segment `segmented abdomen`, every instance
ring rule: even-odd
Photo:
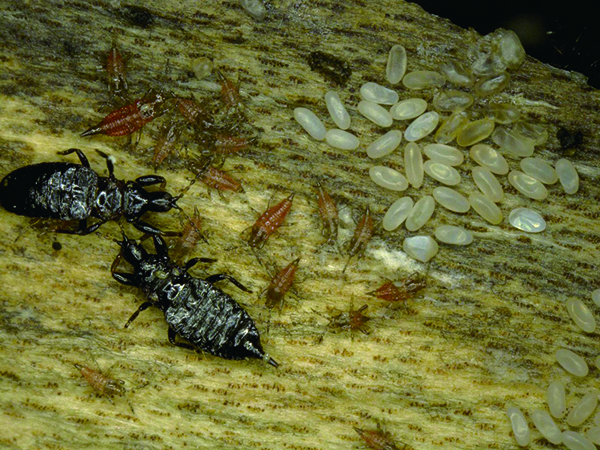
[[[198,348],[214,355],[229,359],[243,359],[248,357],[248,352],[244,344],[250,336],[258,336],[258,332],[252,319],[230,296],[206,281],[190,277],[186,284],[182,285],[174,298],[174,290],[169,292],[163,291],[163,296],[159,295],[160,300],[167,300],[164,304],[170,305],[164,310],[166,321],[177,334]],[[170,285],[173,290],[176,285]]]
[[[40,218],[49,218],[65,220],[80,220],[90,217],[98,188],[98,175],[90,169],[77,164],[65,163],[41,163],[20,168],[7,175],[0,184],[0,204],[9,211],[21,215]]]

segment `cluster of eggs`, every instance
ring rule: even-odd
[[[400,197],[386,211],[381,226],[390,232],[404,223],[408,231],[415,232],[422,228],[433,215],[436,203],[454,213],[463,214],[472,209],[493,226],[500,224],[504,216],[498,204],[504,199],[504,191],[496,175],[508,175],[508,181],[519,193],[532,200],[542,201],[549,195],[546,186],[560,182],[568,195],[578,191],[579,177],[572,163],[565,159],[557,160],[554,167],[539,157],[533,157],[535,147],[546,143],[548,132],[542,125],[520,120],[521,114],[515,105],[504,103],[488,103],[488,99],[506,88],[511,78],[507,70],[519,68],[526,55],[515,32],[500,29],[477,42],[469,51],[470,67],[456,60],[450,60],[440,65],[438,71],[418,70],[406,73],[408,62],[405,48],[397,44],[390,49],[386,70],[386,81],[392,85],[402,82],[407,92],[436,89],[432,104],[435,110],[427,111],[428,101],[417,97],[400,99],[400,95],[394,90],[373,82],[364,83],[360,89],[361,100],[356,108],[361,115],[383,128],[391,128],[395,121],[412,121],[404,130],[392,129],[366,147],[366,155],[372,159],[380,159],[392,154],[404,140],[404,174],[383,164],[370,167],[369,174],[372,181],[383,188],[401,192],[411,187],[416,191],[421,188],[425,174],[443,185],[434,188],[430,195],[424,195],[416,202],[409,196]],[[349,131],[352,119],[338,92],[330,91],[325,94],[326,107],[337,128],[328,129],[313,111],[300,107],[294,110],[294,118],[314,140],[323,141],[337,149],[349,151],[358,149],[361,143],[358,137]],[[425,263],[435,256],[439,248],[436,241],[454,245],[469,245],[473,240],[472,232],[462,227],[453,225],[439,225],[434,232],[435,238],[425,235],[406,237],[403,243],[404,252]],[[532,209],[520,207],[509,212],[508,219],[510,224],[521,231],[533,233],[544,231],[546,224],[542,216]],[[461,175],[457,169],[465,160],[465,148],[469,148],[469,156],[476,164],[471,171],[472,178],[479,191],[471,189],[467,196],[455,189],[461,182]],[[505,156],[519,162],[520,170],[511,170]],[[434,140],[421,147],[422,139],[432,135]],[[455,85],[457,89],[441,90],[447,82]],[[470,108],[477,100],[482,103],[478,109]],[[482,142],[489,138],[498,148]],[[423,161],[423,152],[429,160]],[[446,118],[440,113],[450,113]],[[450,145],[455,140],[458,147]]]
[[[589,427],[584,434],[570,429],[562,431],[553,419],[562,419],[566,416],[566,423],[569,427],[576,428],[584,424],[597,408],[600,392],[593,389],[585,393],[567,414],[567,400],[565,384],[561,381],[555,380],[550,383],[547,389],[547,401],[549,412],[544,409],[535,409],[529,415],[536,428],[544,438],[553,444],[564,444],[569,450],[596,450],[596,444],[600,446],[600,412],[593,418],[593,426]],[[568,299],[565,306],[569,315],[580,330],[586,333],[593,333],[596,329],[596,319],[588,307],[580,299]],[[558,349],[555,354],[556,360],[563,369],[576,378],[581,379],[589,374],[588,364],[579,354],[567,349]],[[510,406],[507,411],[515,439],[520,446],[526,446],[530,444],[532,436],[528,423],[522,411],[517,406]],[[600,307],[600,289],[596,289],[592,294],[592,301]],[[600,355],[594,361],[595,366],[600,370]]]

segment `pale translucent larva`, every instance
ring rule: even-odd
[[[497,203],[503,200],[504,194],[502,187],[494,175],[488,170],[482,167],[474,167],[472,170],[472,176],[475,183],[484,195],[494,202]]]
[[[392,105],[398,102],[399,98],[398,93],[392,90],[373,82],[367,82],[361,86],[360,90],[360,94],[363,100],[375,103],[377,104]]]
[[[528,157],[530,158],[525,158],[520,161],[520,166],[523,172],[533,177],[543,183],[550,185],[555,184],[558,180],[558,175],[555,169],[548,163],[540,158],[534,157]]]
[[[299,107],[294,109],[294,117],[297,121],[313,139],[321,141],[325,139],[326,135],[326,129],[324,125],[320,119],[313,112],[306,108]]]
[[[437,254],[439,247],[436,241],[431,236],[413,236],[405,239],[403,243],[403,249],[405,253],[417,260],[425,263],[432,259]]]
[[[596,321],[593,313],[581,300],[573,298],[569,298],[565,305],[569,315],[578,327],[583,331],[587,333],[593,333],[596,328]]]
[[[560,349],[556,351],[556,358],[558,363],[568,372],[575,376],[579,377],[583,377],[587,375],[589,371],[588,366],[584,359],[575,353],[570,350],[566,349]]]
[[[544,144],[548,138],[548,132],[546,128],[542,125],[529,122],[519,121],[514,125],[513,130],[516,134],[525,138],[533,140],[535,146]]]
[[[467,199],[462,195],[456,191],[450,188],[441,186],[435,188],[432,194],[434,198],[441,206],[454,212],[461,213],[466,213],[470,209],[470,205]]]
[[[398,84],[402,79],[406,71],[407,65],[407,59],[406,52],[404,47],[400,45],[394,45],[390,50],[387,63],[386,70],[386,77],[388,81],[392,84]]]
[[[559,381],[554,381],[549,384],[547,391],[547,401],[550,412],[555,418],[560,419],[565,416],[566,408],[566,398],[565,387],[563,383]]]
[[[326,132],[325,137],[327,143],[331,146],[335,148],[346,150],[352,150],[357,149],[360,143],[357,137],[352,134],[345,131],[337,129],[333,129]]]
[[[502,103],[498,104],[494,104],[490,105],[486,111],[486,116],[492,119],[497,123],[503,124],[507,124],[515,122],[520,118],[521,114],[518,108],[510,104]]]
[[[474,192],[469,195],[469,202],[472,208],[484,219],[490,223],[496,225],[502,222],[503,217],[501,212],[494,202],[484,195],[478,192]]]
[[[522,231],[530,233],[538,233],[544,231],[546,228],[546,223],[542,216],[533,210],[525,208],[515,208],[509,213],[508,222],[514,227]]]
[[[540,201],[546,199],[548,195],[548,191],[542,183],[534,178],[520,171],[511,171],[508,176],[508,180],[510,184],[522,194],[529,198]]]
[[[414,71],[405,75],[402,80],[403,85],[408,89],[415,90],[419,90],[436,87],[440,87],[444,85],[446,80],[445,80],[444,76],[437,72],[433,71],[422,70],[420,71]]]
[[[455,90],[450,90],[448,91],[443,91],[435,95],[433,101],[433,105],[436,110],[449,112],[450,111],[464,110],[468,108],[473,104],[474,100],[473,96],[466,92]]]
[[[407,141],[412,142],[419,140],[433,132],[437,126],[439,121],[439,114],[433,110],[420,116],[411,123],[404,132],[404,136]]]
[[[519,408],[515,407],[509,407],[507,410],[507,415],[511,423],[512,428],[515,439],[518,445],[523,446],[528,446],[531,440],[531,433],[525,417]]]
[[[463,153],[456,148],[448,145],[442,144],[428,144],[423,148],[423,152],[432,160],[451,166],[457,166],[463,163],[464,159]]]
[[[408,187],[408,182],[405,176],[393,169],[383,166],[374,166],[369,169],[369,175],[372,181],[382,187],[395,191],[405,191]]]
[[[419,189],[422,185],[424,176],[423,161],[422,155],[418,143],[410,142],[405,146],[404,153],[404,163],[406,175],[410,185],[415,189]]]
[[[475,85],[474,90],[477,95],[482,96],[488,96],[496,94],[504,90],[508,85],[510,81],[510,75],[505,72],[498,75],[494,75],[490,77],[485,78],[481,80]]]
[[[493,173],[501,175],[507,174],[509,170],[509,165],[504,157],[490,146],[486,144],[478,144],[471,147],[469,154],[471,158],[478,164]]]
[[[406,219],[412,210],[414,202],[410,197],[403,197],[403,198],[396,200],[389,208],[382,221],[382,225],[385,230],[391,231],[399,227]]]
[[[511,130],[502,127],[496,129],[492,135],[492,141],[499,146],[501,151],[517,157],[531,157],[534,151],[534,143],[532,140],[517,134]]]
[[[424,170],[429,176],[442,183],[451,186],[455,186],[459,184],[461,180],[460,175],[457,170],[452,167],[432,160],[427,160],[423,166]]]
[[[469,116],[467,112],[463,111],[457,111],[444,120],[434,135],[434,139],[437,143],[446,144],[454,140],[463,127],[469,122]]]
[[[531,412],[530,416],[535,426],[546,439],[550,442],[556,445],[562,443],[562,438],[561,431],[547,411],[540,409],[536,409]]]
[[[593,426],[595,427],[591,427],[586,433],[586,436],[591,442],[595,444],[600,445],[600,427],[598,426]]]
[[[595,289],[592,293],[592,299],[594,303],[598,306],[600,306],[600,289]]]
[[[585,422],[593,413],[597,406],[598,402],[598,391],[594,391],[586,393],[576,405],[572,409],[567,416],[567,422],[570,426],[575,427],[579,426]]]
[[[473,145],[488,137],[493,132],[495,125],[494,121],[488,118],[484,118],[469,123],[462,127],[457,136],[457,142],[459,145],[464,147]]]
[[[413,119],[419,116],[425,112],[427,108],[427,103],[425,100],[418,98],[410,98],[401,101],[392,106],[389,111],[393,119],[398,120],[406,120]]]
[[[200,80],[205,78],[212,73],[213,67],[213,62],[208,58],[204,57],[200,57],[192,61],[191,67],[196,77]]]
[[[398,130],[391,130],[381,137],[372,143],[367,147],[367,155],[371,158],[375,159],[380,158],[386,156],[391,153],[400,145],[402,138],[402,132]]]
[[[439,70],[445,77],[449,82],[457,86],[466,87],[473,85],[475,79],[470,69],[465,66],[460,62],[454,59],[452,59],[445,62],[439,66]]]
[[[260,21],[266,17],[267,11],[265,6],[261,0],[240,0],[240,4],[246,11],[249,14],[255,19]]]
[[[342,130],[346,130],[350,127],[351,123],[351,119],[349,114],[339,96],[337,92],[333,91],[328,91],[325,95],[325,99],[327,108],[334,123]]]
[[[433,214],[435,207],[435,203],[433,197],[429,196],[424,196],[415,203],[406,221],[405,225],[408,231],[416,231],[426,224]]]
[[[579,187],[579,177],[577,172],[574,166],[569,160],[565,159],[560,159],[556,162],[555,166],[560,182],[566,194],[574,194],[578,191]]]
[[[434,233],[437,240],[444,243],[454,245],[469,245],[473,240],[473,236],[471,232],[460,227],[449,225],[441,225],[435,229]]]
[[[596,450],[595,445],[584,436],[580,433],[568,430],[562,432],[562,443],[570,450]]]
[[[387,127],[391,126],[393,121],[392,117],[388,111],[379,104],[364,100],[359,102],[358,107],[358,111],[365,117],[378,125],[383,127]]]

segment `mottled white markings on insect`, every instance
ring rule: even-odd
[[[556,162],[555,166],[560,182],[566,194],[574,194],[578,191],[579,187],[579,177],[577,172],[574,166],[569,160],[565,159],[560,159]]]
[[[361,86],[360,90],[360,94],[364,101],[368,101],[374,103],[388,105],[392,105],[398,102],[399,97],[398,93],[392,90],[373,82],[367,82]]]
[[[563,417],[566,411],[566,398],[565,387],[563,383],[559,381],[554,381],[549,384],[547,391],[547,399],[548,405],[550,412],[554,417],[559,419]]]
[[[343,103],[339,97],[338,93],[334,91],[328,91],[325,95],[325,99],[327,108],[333,121],[340,129],[345,130],[349,128],[351,123],[351,119],[348,112]]]
[[[568,372],[578,377],[583,377],[587,375],[589,370],[587,364],[583,358],[572,351],[567,349],[560,349],[556,351],[556,358],[558,363]]]
[[[415,231],[421,228],[431,217],[434,211],[435,207],[435,203],[433,197],[429,196],[425,196],[418,200],[415,204],[407,219],[405,225],[408,231]]]
[[[527,197],[540,201],[546,199],[548,195],[548,191],[542,183],[534,178],[520,171],[510,171],[508,176],[508,180],[511,185],[521,193]]]
[[[516,440],[518,445],[523,446],[528,446],[531,440],[531,433],[525,417],[519,408],[515,407],[509,407],[507,410],[507,414],[511,423],[512,429]]]
[[[473,242],[473,236],[471,232],[461,227],[454,226],[450,225],[442,225],[437,227],[434,233],[436,238],[440,241],[447,244],[456,245],[467,245]]]
[[[412,187],[416,189],[420,188],[423,182],[424,172],[422,155],[418,144],[411,142],[405,146],[404,153],[404,162],[407,179]]]
[[[400,145],[402,138],[402,132],[398,130],[391,130],[381,137],[372,143],[367,147],[367,155],[371,158],[375,159],[380,158],[387,155],[391,153]]]
[[[425,100],[418,98],[409,98],[401,101],[392,106],[389,111],[393,119],[398,120],[406,120],[413,119],[419,116],[425,112],[427,108],[427,103]]]
[[[425,263],[432,259],[437,253],[439,249],[437,242],[431,236],[415,236],[404,239],[403,248],[404,252],[415,259]]]
[[[321,141],[326,138],[326,129],[324,125],[320,119],[313,112],[306,108],[299,107],[294,109],[294,116],[296,120],[305,130],[313,139]]]
[[[369,169],[369,175],[372,181],[382,187],[395,191],[405,191],[408,187],[408,182],[405,176],[393,169],[383,166],[374,166]]]
[[[383,228],[388,231],[392,231],[401,225],[406,219],[410,213],[413,207],[414,201],[409,197],[404,197],[397,200],[390,206],[388,210],[384,216],[382,223]]]
[[[424,170],[429,176],[442,183],[450,186],[454,186],[459,184],[461,180],[460,175],[457,170],[452,167],[432,160],[429,160],[424,163]]]
[[[365,117],[380,126],[384,127],[388,127],[392,125],[393,120],[389,112],[384,108],[378,104],[368,101],[362,100],[358,105],[358,111]]]
[[[509,214],[508,220],[512,226],[520,230],[530,233],[538,233],[544,231],[546,227],[546,223],[542,216],[535,211],[525,208],[514,208]]]
[[[439,121],[439,114],[433,110],[420,116],[409,125],[405,131],[404,136],[407,141],[411,142],[419,140],[433,132],[437,126]]]
[[[554,444],[559,444],[562,442],[562,438],[561,431],[547,411],[540,409],[536,409],[531,412],[530,416],[533,422],[536,427],[545,438],[550,442]]]
[[[407,65],[407,57],[406,52],[404,47],[400,45],[394,45],[390,50],[387,63],[386,70],[386,77],[388,81],[392,84],[398,84],[402,79],[406,71]]]
[[[346,150],[354,150],[358,147],[360,143],[357,137],[350,133],[343,130],[335,129],[326,132],[325,137],[326,142],[331,146],[335,148]]]
[[[466,213],[470,209],[470,205],[467,199],[461,194],[454,190],[450,188],[444,187],[436,187],[433,191],[433,196],[436,201],[442,206],[452,211],[460,213]]]
[[[566,306],[568,313],[577,326],[583,331],[587,333],[593,333],[596,328],[596,321],[592,312],[580,299],[570,298],[566,302]]]

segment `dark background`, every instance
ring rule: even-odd
[[[582,73],[589,78],[588,83],[595,88],[600,88],[600,28],[598,24],[598,13],[592,8],[593,2],[568,1],[564,2],[536,2],[528,1],[480,2],[476,7],[474,2],[458,2],[434,0],[419,0],[414,1],[430,13],[449,19],[456,24],[464,28],[472,28],[484,35],[500,28],[511,29],[519,35],[527,54],[543,62],[557,67]]]

